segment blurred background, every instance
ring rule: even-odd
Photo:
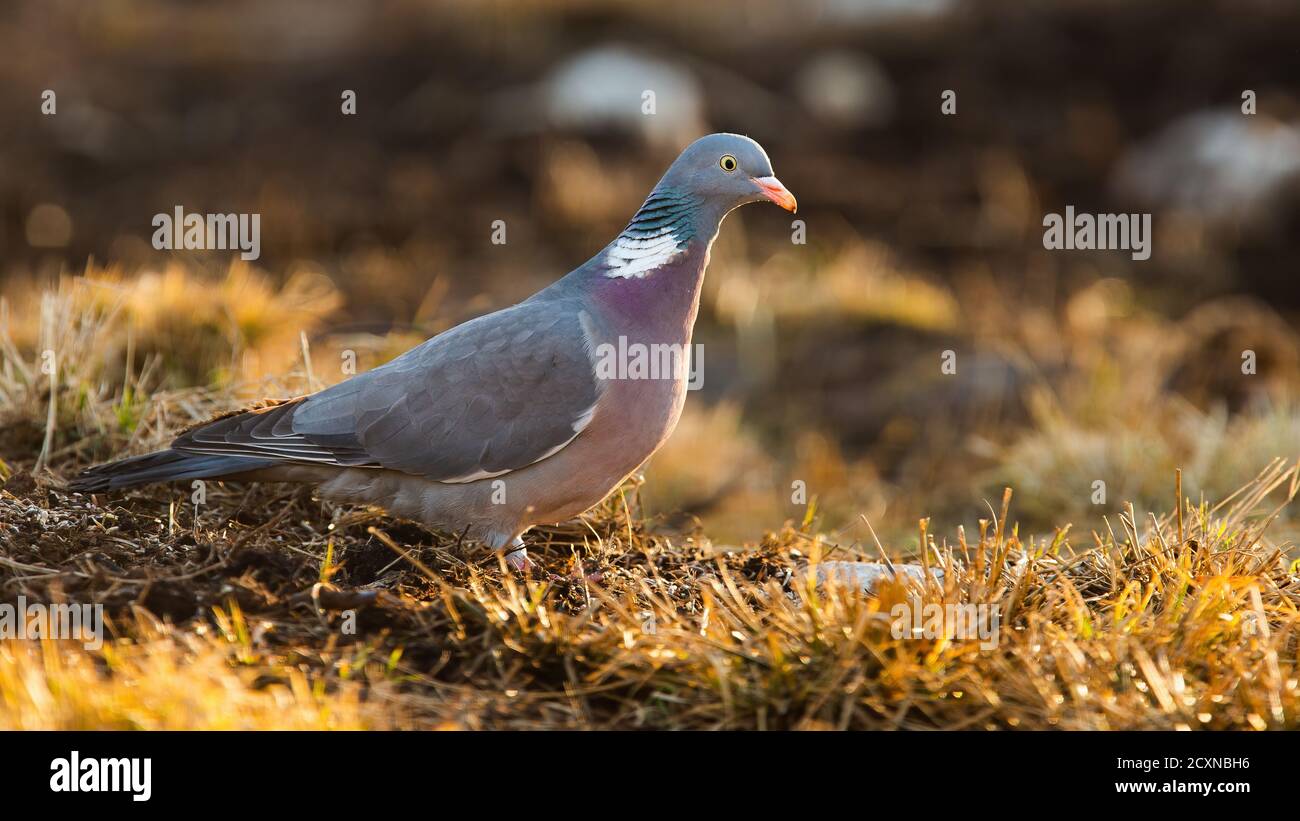
[[[1300,456],[1297,254],[1300,241],[1300,6],[1293,2],[963,2],[959,0],[792,0],[611,2],[234,0],[218,4],[177,0],[8,0],[0,11],[0,340],[27,353],[40,350],[43,287],[119,329],[79,364],[86,392],[111,398],[133,425],[132,396],[202,385],[248,394],[263,377],[304,369],[304,331],[317,383],[341,379],[340,351],[357,350],[364,369],[457,322],[522,299],[587,259],[621,229],[668,163],[697,135],[722,130],[746,133],[767,147],[778,175],[798,197],[807,243],[794,243],[790,216],[773,207],[750,207],[730,216],[714,249],[695,341],[704,343],[704,378],[671,442],[648,466],[641,500],[666,528],[703,528],[714,541],[745,541],[806,517],[860,539],[863,513],[883,536],[915,533],[919,517],[970,528],[1013,486],[1017,519],[1043,533],[1072,521],[1090,527],[1131,500],[1140,514],[1172,507],[1175,466],[1189,496],[1221,499],[1275,458]],[[152,217],[181,205],[188,212],[261,214],[261,258],[243,265],[229,252],[154,251]],[[1070,205],[1081,213],[1153,213],[1152,257],[1135,262],[1127,251],[1044,251],[1042,217]],[[40,448],[40,429],[9,421],[0,456],[19,463]],[[493,221],[506,222],[507,243],[491,244]],[[943,351],[956,353],[956,374],[940,372]],[[56,114],[41,113],[44,90],[56,92]],[[340,111],[345,90],[356,92],[356,115]],[[943,91],[955,91],[956,114],[941,113]],[[643,114],[643,91],[655,91],[655,113]],[[1244,91],[1254,92],[1256,114],[1242,113]],[[1242,373],[1244,352],[1254,352],[1255,373]]]

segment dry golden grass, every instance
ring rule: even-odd
[[[70,641],[0,641],[0,729],[184,730],[189,729],[371,729],[391,726],[392,716],[381,711],[378,701],[362,702],[359,685],[346,683],[327,692],[316,678],[293,666],[274,662],[252,648],[247,627],[238,608],[213,613],[213,624],[182,632],[140,612],[128,637],[92,652]]]
[[[919,591],[888,584],[874,598],[835,583],[814,584],[815,567],[825,558],[853,558],[856,551],[790,530],[749,551],[719,551],[700,544],[675,544],[620,516],[622,497],[599,509],[584,526],[538,534],[534,548],[546,572],[530,580],[502,572],[483,551],[451,552],[453,538],[429,539],[413,529],[390,537],[393,524],[355,515],[313,539],[287,517],[199,532],[198,541],[214,550],[212,579],[171,594],[235,600],[259,592],[246,624],[228,606],[189,617],[173,628],[134,627],[101,654],[9,645],[0,657],[0,723],[17,726],[218,727],[398,726],[492,728],[592,727],[711,728],[1288,728],[1300,725],[1296,656],[1300,576],[1264,535],[1270,511],[1295,496],[1297,469],[1275,463],[1233,500],[1134,523],[1127,516],[1075,546],[1068,534],[1024,539],[1015,532],[1006,506],[975,535],[936,541],[922,525],[927,561],[945,571],[943,584]],[[91,536],[78,556],[41,563],[36,551],[5,549],[7,583],[38,599],[53,579],[111,604],[126,586],[146,603],[158,566],[128,568],[110,587],[76,571],[103,541]],[[890,609],[911,594],[929,602],[987,603],[1001,608],[1003,627],[996,648],[973,641],[892,637]],[[362,609],[357,636],[340,633],[340,607]],[[165,537],[166,524],[136,521],[179,556],[184,548]],[[10,526],[23,503],[6,494],[1,522]],[[398,562],[368,582],[361,568],[387,562],[385,554]],[[173,559],[175,577],[203,572]],[[248,691],[253,681],[282,681],[269,691]],[[253,551],[266,566],[237,561]],[[304,516],[300,498],[281,502]]]

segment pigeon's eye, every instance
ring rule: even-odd
[[[735,171],[738,166],[738,163],[735,157],[731,155],[723,155],[719,162],[721,168],[728,173]]]

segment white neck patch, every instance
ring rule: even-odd
[[[636,238],[620,235],[614,242],[607,253],[605,259],[608,270],[605,275],[611,278],[643,278],[670,261],[684,250],[675,233],[667,232],[654,237]]]

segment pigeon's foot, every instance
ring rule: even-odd
[[[515,571],[521,573],[527,572],[531,567],[526,548],[520,540],[504,553],[505,562]]]

